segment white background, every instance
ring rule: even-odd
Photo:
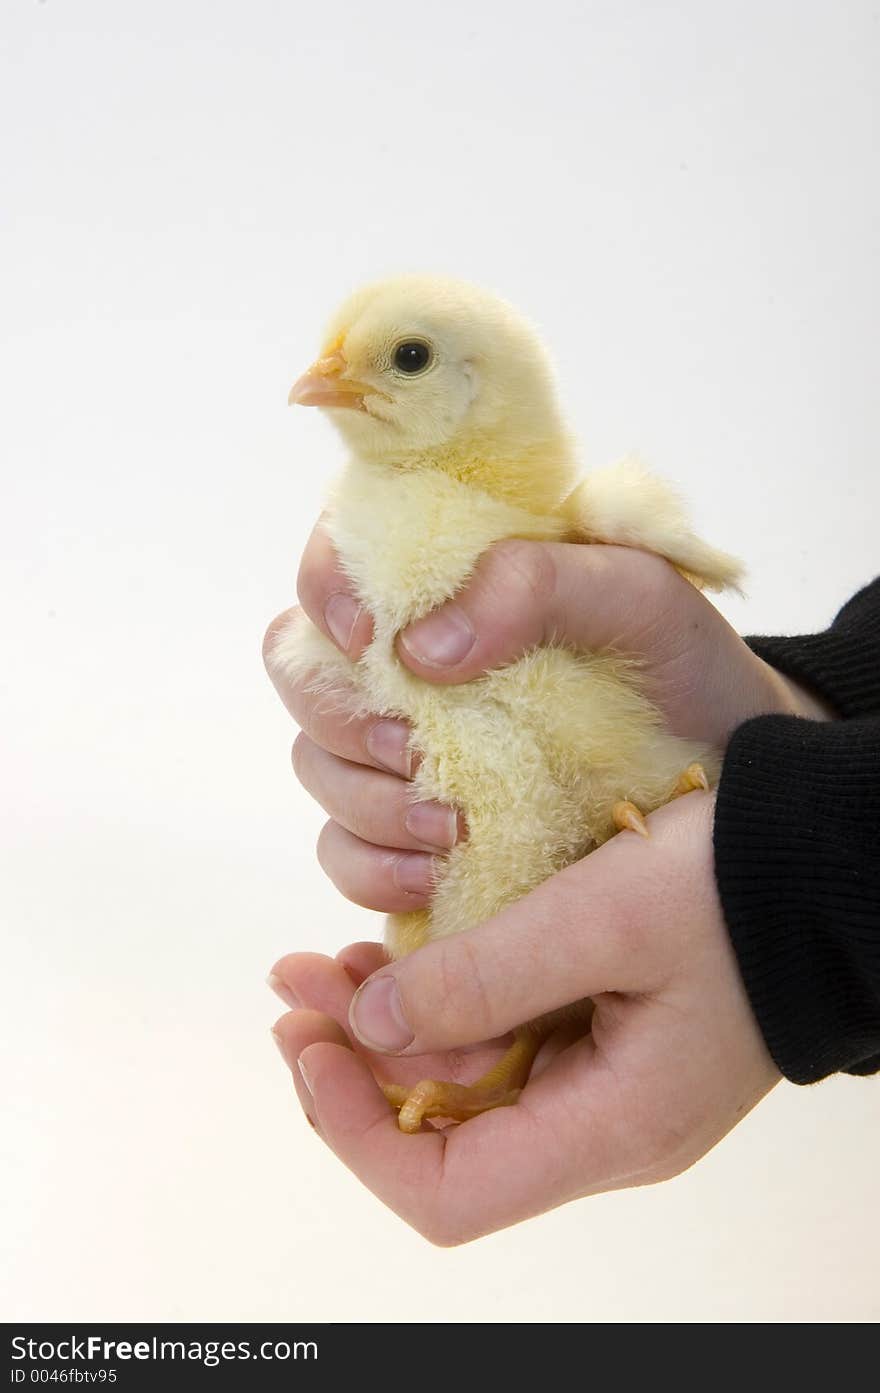
[[[878,1316],[878,1086],[844,1077],[805,1091],[784,1085],[696,1169],[664,1187],[592,1199],[458,1251],[435,1251],[364,1192],[306,1128],[267,1029],[280,1012],[262,977],[281,952],[379,935],[379,919],[338,899],[312,858],[322,816],[295,784],[287,760],[293,730],[261,670],[263,626],[291,601],[298,555],[341,452],[320,414],[286,410],[287,387],[312,358],[325,317],[360,280],[403,269],[440,270],[489,284],[519,304],[546,332],[586,464],[607,463],[632,448],[685,489],[703,534],[748,558],[749,598],[724,609],[745,632],[824,628],[844,599],[874,575],[878,511],[878,11],[874,3],[447,0],[430,4],[239,0],[3,0],[0,75],[2,140],[2,677],[4,972],[0,1026],[11,1067],[3,1116],[5,1319],[615,1320],[853,1320]]]

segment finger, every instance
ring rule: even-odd
[[[275,965],[269,979],[270,984],[282,1000],[287,1000],[288,991],[296,996],[299,1011],[320,1012],[322,1019],[332,1019],[345,1034],[346,1042],[360,1052],[362,1046],[353,1038],[348,1021],[348,1013],[355,986],[350,976],[341,962],[316,953],[301,953],[288,956]],[[394,1082],[405,1082],[412,1086],[424,1075],[428,1062],[414,1059],[394,1068]],[[442,1062],[444,1068],[451,1067],[455,1073],[455,1063],[451,1060]],[[380,1074],[387,1075],[387,1070],[383,1068],[384,1061],[380,1061]]]
[[[341,567],[338,555],[321,521],[312,532],[301,560],[297,583],[297,590],[301,605],[312,622],[352,659],[359,658],[372,639],[373,625],[369,614],[354,595],[351,581]]]
[[[460,820],[454,809],[433,801],[413,802],[410,786],[398,777],[345,761],[329,753],[302,733],[293,746],[293,765],[300,782],[333,819],[363,840],[382,846],[409,850],[448,851],[457,843],[462,831]]]
[[[331,820],[325,825],[318,839],[317,854],[320,865],[338,890],[348,899],[366,908],[388,913],[405,912],[424,907],[429,901],[436,879],[436,858],[425,852],[390,851],[364,841]]]
[[[341,964],[356,988],[370,975],[381,967],[387,965],[389,957],[381,943],[371,942],[360,942],[344,947],[336,956],[336,960]]]
[[[272,1036],[283,1060],[289,1069],[298,1099],[308,1121],[312,1128],[318,1130],[312,1098],[296,1062],[301,1052],[310,1045],[322,1041],[345,1045],[349,1044],[344,1032],[336,1022],[316,1011],[298,1010],[280,1018],[271,1029]]]
[[[267,629],[263,646],[264,661],[268,675],[287,709],[301,728],[313,741],[329,751],[349,761],[389,771],[407,779],[412,778],[417,758],[410,746],[411,731],[408,723],[402,720],[361,713],[352,688],[343,686],[315,691],[311,688],[309,675],[292,681],[282,665],[273,659],[278,638],[290,629],[300,611],[294,608],[276,617]]]
[[[433,942],[380,971],[358,988],[349,1017],[355,1034],[370,1049],[392,1054],[418,1054],[492,1038],[570,1002],[608,992],[650,992],[662,986],[671,971],[682,885],[686,882],[682,866],[682,846],[692,862],[694,836],[711,883],[711,797],[691,795],[651,815],[649,840],[625,832],[557,875],[482,925]]]
[[[350,1051],[333,1044],[318,1043],[305,1049],[298,1060],[312,1096],[312,1106],[322,1135],[344,1164],[353,1170],[370,1190],[422,1233],[427,1199],[435,1189],[442,1174],[442,1161],[445,1144],[443,1134],[433,1129],[409,1137],[399,1130],[395,1111],[389,1106],[365,1062]]]
[[[535,1215],[579,1195],[635,1182],[629,1110],[621,1106],[620,1087],[611,1071],[597,1063],[595,1049],[586,1040],[553,1060],[515,1106],[488,1112],[456,1128],[410,1136],[402,1134],[362,1060],[335,1045],[317,1044],[303,1050],[299,1061],[308,1078],[314,1111],[322,1134],[341,1160],[382,1200],[434,1243],[450,1247]]]
[[[468,586],[453,601],[402,632],[399,642],[400,657],[414,672],[437,683],[458,683],[510,662],[534,646],[556,640],[586,651],[614,646],[629,652],[641,652],[664,615],[678,614],[678,623],[686,623],[691,609],[702,613],[709,603],[665,561],[654,555],[623,547],[509,540],[490,548],[481,559]]]
[[[468,586],[453,601],[405,630],[398,638],[398,655],[417,675],[439,684],[459,683],[511,662],[536,645],[562,643],[584,652],[609,649],[639,657],[646,690],[661,707],[672,732],[723,745],[732,730],[750,715],[787,708],[771,670],[753,653],[715,607],[663,558],[631,548],[598,544],[538,543],[519,539],[502,542],[484,553]]]
[[[274,965],[268,977],[269,986],[288,1004],[293,1000],[298,1008],[306,1008],[332,1018],[348,1034],[348,1012],[356,986],[340,962],[319,953],[296,953],[285,956]]]
[[[291,954],[276,964],[269,978],[269,984],[283,1000],[287,1001],[287,993],[295,991],[298,1007],[316,1010],[336,1021],[345,1032],[356,1050],[360,1053],[363,1048],[350,1031],[348,1013],[355,985],[343,962],[313,953]],[[449,1078],[454,1082],[471,1083],[497,1062],[507,1046],[499,1042],[481,1043],[477,1046],[458,1049],[437,1057],[425,1056],[399,1061],[377,1060],[373,1071],[389,1081],[413,1086],[425,1077]],[[387,960],[378,945],[352,945],[355,958],[359,957],[372,968]]]

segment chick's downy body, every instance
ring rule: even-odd
[[[478,924],[605,840],[620,828],[620,805],[647,813],[675,796],[684,770],[699,764],[713,780],[719,756],[704,744],[674,736],[640,686],[636,667],[624,654],[574,652],[562,646],[538,647],[511,665],[459,686],[437,686],[415,676],[399,660],[394,642],[402,629],[456,594],[490,545],[506,539],[602,541],[640,547],[665,556],[696,582],[718,588],[738,581],[739,563],[696,539],[672,490],[631,462],[594,474],[575,489],[575,455],[558,410],[552,378],[539,340],[507,305],[467,284],[424,277],[403,277],[363,290],[344,306],[329,332],[324,355],[292,391],[291,399],[326,406],[352,448],[352,456],[330,499],[326,527],[360,599],[374,617],[374,640],[354,665],[303,617],[279,638],[274,663],[345,702],[346,709],[404,717],[412,726],[412,746],[420,755],[412,797],[454,804],[463,814],[468,832],[441,866],[429,909],[389,916],[385,944],[393,957]],[[444,1112],[443,1102],[415,1112],[416,1127],[424,1114]]]

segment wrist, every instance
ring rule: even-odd
[[[792,678],[773,668],[768,664],[768,670],[779,694],[780,704],[779,713],[799,716],[806,719],[825,722],[838,719],[836,711],[821,695],[811,690]]]

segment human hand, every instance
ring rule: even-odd
[[[446,1247],[496,1230],[581,1196],[667,1179],[690,1166],[739,1122],[779,1078],[751,1012],[720,909],[712,867],[712,795],[691,794],[649,816],[650,841],[623,833],[482,925],[427,946],[389,966],[377,945],[357,945],[332,960],[309,954],[287,956],[273,970],[276,988],[295,1009],[278,1020],[274,1031],[304,1109],[323,1139],[375,1194],[430,1240]],[[497,1036],[577,997],[592,997],[596,1006],[589,1031],[558,1030],[545,1047],[518,1102],[441,1131],[426,1124],[419,1135],[404,1136],[374,1077],[411,1084],[431,1075],[470,1083],[497,1057]]]
[[[753,715],[782,712],[821,719],[830,715],[819,701],[756,656],[709,601],[659,556],[615,546],[508,541],[491,548],[482,558],[469,585],[453,601],[404,632],[397,641],[400,660],[424,679],[441,684],[461,683],[511,661],[532,646],[554,640],[581,649],[614,648],[638,658],[645,687],[674,732],[724,748],[732,729]],[[331,816],[317,844],[320,864],[340,891],[360,905],[389,912],[418,908],[429,902],[434,856],[446,852],[465,831],[461,820],[438,804],[413,804],[406,781],[412,774],[406,723],[374,717],[350,717],[343,693],[314,695],[272,669],[271,650],[275,635],[291,618],[290,611],[272,623],[266,639],[267,667],[284,701],[304,731],[294,744],[294,767],[302,783]],[[301,602],[310,619],[355,660],[372,640],[372,621],[354,597],[325,531],[318,525],[304,553],[297,585]],[[463,655],[455,658],[456,640]]]

